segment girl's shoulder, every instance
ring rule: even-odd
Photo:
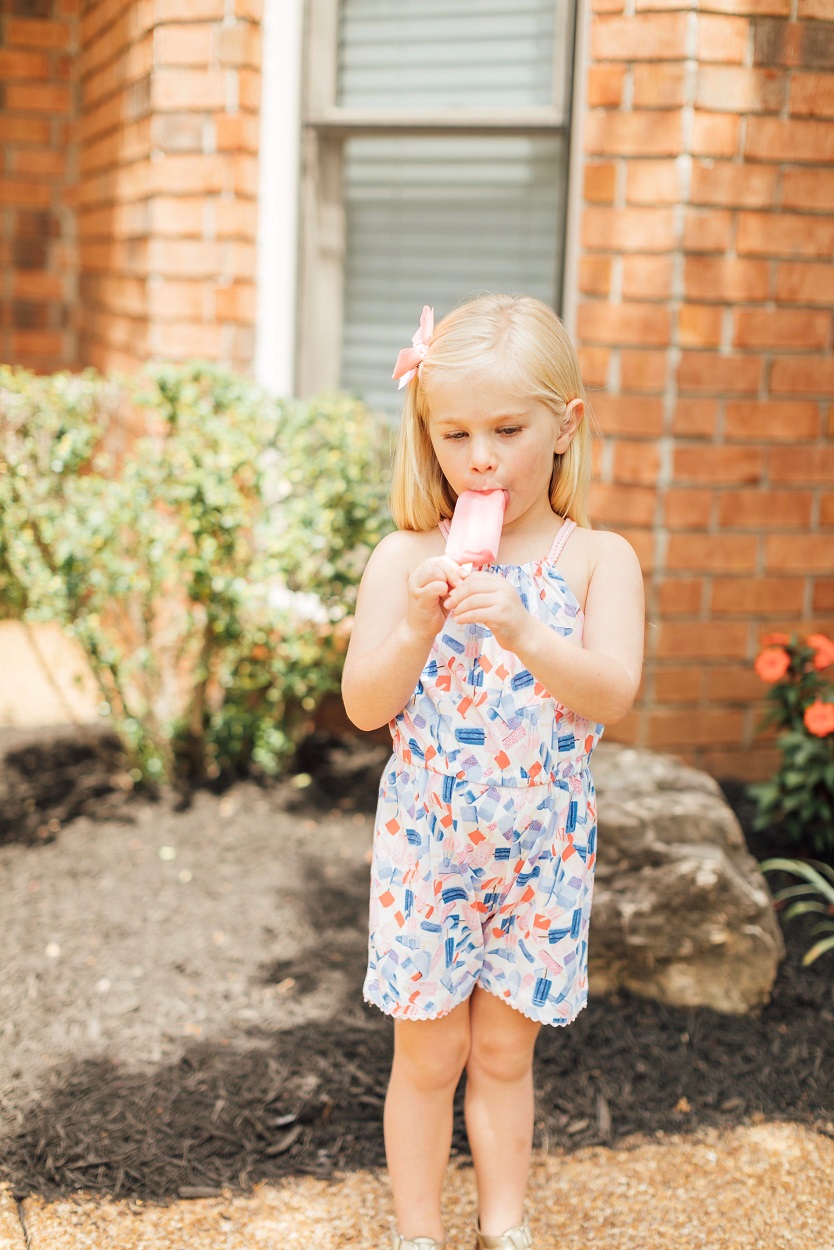
[[[372,558],[376,564],[396,566],[409,572],[426,559],[444,553],[444,540],[439,530],[435,528],[427,531],[395,530],[390,532],[382,538],[375,548]]]
[[[629,590],[638,594],[643,594],[643,573],[637,553],[626,537],[614,531],[598,530],[582,530],[583,540],[588,556],[588,587],[598,594],[611,590],[625,592]]]
[[[611,531],[597,530],[577,525],[571,532],[568,541],[558,557],[557,566],[559,574],[573,593],[583,612],[587,611],[592,584],[595,598],[611,583],[611,571],[630,570],[633,582],[639,568],[637,557],[630,543],[623,536]]]
[[[591,574],[599,561],[614,558],[619,554],[627,557],[637,559],[636,553],[631,543],[622,535],[614,531],[588,529],[577,527],[575,534],[582,535],[580,539],[591,560]]]

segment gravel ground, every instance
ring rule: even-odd
[[[693,1135],[669,1134],[654,1142],[626,1142],[616,1151],[591,1146],[573,1154],[535,1155],[529,1184],[529,1212],[538,1250],[738,1250],[834,1250],[834,1231],[831,1226],[831,1178],[834,1173],[834,1143],[797,1125],[770,1123],[722,1130],[708,1129]],[[81,1194],[49,1204],[36,1197],[22,1203],[22,1225],[16,1231],[9,1216],[9,1239],[2,1250],[27,1250],[21,1229],[25,1226],[29,1250],[190,1250],[310,1250],[382,1250],[390,1245],[391,1195],[385,1172],[365,1171],[324,1181],[294,1176],[277,1186],[258,1183],[246,1197],[226,1193],[214,1199],[160,1206],[135,1200],[115,1202]],[[462,1165],[448,1169],[444,1198],[448,1250],[472,1250],[477,1206],[472,1168]]]

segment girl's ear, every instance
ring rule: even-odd
[[[569,445],[575,431],[584,416],[585,406],[582,398],[578,397],[568,403],[565,412],[560,421],[555,451],[559,454],[563,453]]]

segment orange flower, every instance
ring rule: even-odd
[[[803,718],[805,726],[811,734],[820,737],[824,737],[834,732],[834,703],[825,702],[818,697],[805,711]]]
[[[781,647],[771,647],[761,652],[754,662],[754,669],[758,676],[765,682],[772,683],[779,681],[784,675],[790,666],[790,658],[787,652]]]
[[[787,645],[790,641],[790,635],[780,633],[776,633],[763,637],[761,645],[766,647],[773,645]]]
[[[818,670],[823,670],[834,662],[834,644],[825,634],[812,634],[807,636],[807,643],[817,651],[813,661],[813,667]]]

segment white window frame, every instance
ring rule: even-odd
[[[254,372],[259,383],[275,395],[287,396],[295,394],[297,335],[298,275],[299,149],[301,118],[302,29],[304,0],[264,0],[262,27],[262,73],[259,124],[259,155],[256,340]]]
[[[301,105],[301,166],[299,247],[298,326],[295,379],[297,395],[305,398],[324,388],[338,387],[341,362],[346,222],[342,170],[345,139],[356,136],[520,135],[531,136],[565,135],[569,151],[564,254],[561,297],[562,315],[570,330],[574,312],[575,263],[574,259],[578,204],[572,203],[580,154],[576,122],[581,116],[582,82],[580,54],[584,45],[585,3],[576,0],[571,101],[567,113],[551,105],[508,108],[376,109],[338,107],[337,102],[339,0],[305,0]]]

